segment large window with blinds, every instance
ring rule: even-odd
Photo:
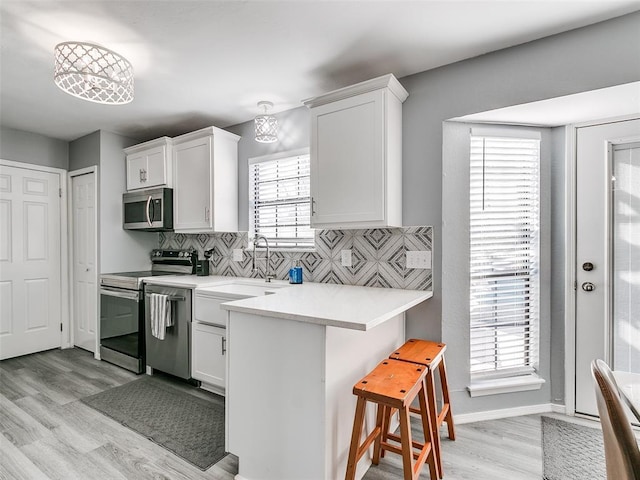
[[[314,244],[314,234],[310,226],[310,159],[308,151],[290,152],[249,159],[249,213],[251,234],[260,234],[268,238],[271,247],[281,249],[312,248]]]
[[[533,372],[538,364],[539,291],[539,244],[540,140],[536,133],[524,136],[480,135],[472,130],[470,161],[470,355],[472,379],[509,377]]]

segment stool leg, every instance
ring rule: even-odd
[[[413,469],[413,457],[411,431],[408,406],[403,407],[405,408],[399,410],[400,422],[401,446],[403,464],[404,480],[414,480]]]
[[[348,459],[345,480],[354,480],[356,472],[356,468],[359,458],[358,456],[359,444],[363,429],[366,403],[366,399],[362,397],[358,397],[357,402],[353,428]]]
[[[372,461],[373,464],[378,465],[381,455],[381,450],[382,450],[382,455],[384,455],[384,449],[381,448],[381,443],[386,441],[386,432],[385,428],[389,429],[388,428],[388,412],[390,409],[389,407],[383,404],[378,404],[377,411],[376,427],[381,428],[381,432],[376,438],[374,445],[374,453]]]
[[[450,402],[446,369],[445,360],[443,355],[439,367],[439,371],[441,383],[443,399],[443,409],[448,409],[445,416],[445,420],[447,423],[448,435],[451,440],[455,440],[455,432]]]
[[[436,403],[436,395],[433,370],[430,369],[425,378],[427,394],[427,406],[431,420],[432,433],[434,453],[436,464],[436,468],[439,478],[443,478],[443,471],[441,453],[441,445],[438,424],[438,413]]]
[[[388,439],[389,431],[390,429],[391,419],[395,411],[394,407],[385,406],[385,411],[381,434],[382,436],[382,442],[386,443]],[[385,454],[385,449],[381,449],[381,457],[384,458]]]
[[[438,477],[435,454],[435,449],[432,428],[433,420],[429,412],[426,390],[426,384],[423,383],[423,387],[419,394],[419,399],[421,414],[422,425],[425,439],[425,446],[428,442],[430,445],[430,450],[426,460],[429,466],[430,474],[430,478],[434,480]]]

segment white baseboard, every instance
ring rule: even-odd
[[[224,388],[210,384],[205,382],[201,382],[200,388],[209,392],[222,396],[226,396],[226,392],[225,388]]]
[[[549,403],[547,404],[542,404],[525,406],[478,412],[463,414],[454,414],[454,424],[461,424],[519,416],[554,412],[559,413],[565,413],[565,406],[556,404]]]

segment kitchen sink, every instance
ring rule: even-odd
[[[273,294],[282,286],[277,286],[265,284],[249,283],[233,283],[224,285],[208,287],[206,291],[224,294],[228,294],[241,297],[252,297]]]

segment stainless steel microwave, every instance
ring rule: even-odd
[[[123,228],[130,230],[140,230],[156,232],[173,230],[173,189],[169,188],[157,188],[125,193],[123,193]]]

